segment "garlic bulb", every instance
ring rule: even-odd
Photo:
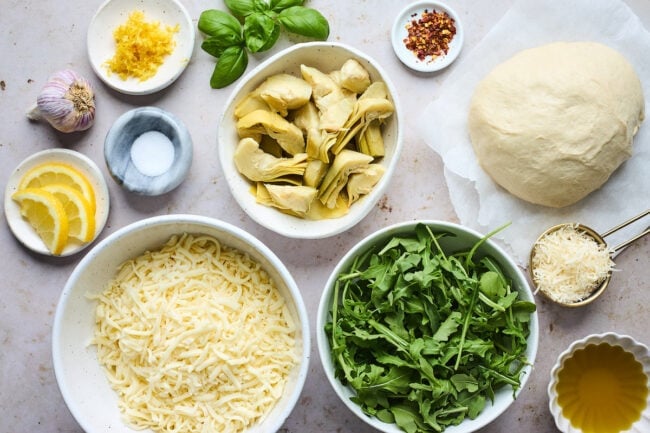
[[[91,85],[87,80],[71,70],[63,70],[51,75],[38,97],[35,106],[28,111],[27,116],[33,120],[45,119],[53,127],[62,132],[82,131],[91,127],[94,122],[95,110],[94,92]]]

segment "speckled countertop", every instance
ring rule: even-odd
[[[109,183],[112,208],[102,238],[129,223],[149,216],[172,213],[191,213],[215,217],[244,228],[264,242],[286,263],[303,293],[313,327],[321,290],[336,262],[358,240],[378,228],[399,221],[423,218],[457,221],[442,172],[442,161],[413,130],[420,111],[437,95],[451,69],[432,75],[416,74],[404,68],[391,50],[389,34],[394,16],[409,2],[389,0],[331,1],[312,0],[307,3],[323,12],[331,24],[330,40],[350,44],[381,61],[399,91],[404,112],[404,150],[394,179],[377,206],[361,223],[344,234],[324,240],[304,241],[288,239],[262,228],[244,214],[229,193],[218,163],[216,147],[217,125],[223,105],[233,87],[212,91],[208,84],[214,60],[199,49],[200,35],[189,67],[172,87],[150,96],[124,96],[107,88],[94,76],[87,59],[85,42],[87,26],[102,0],[68,2],[64,4],[31,0],[3,0],[0,18],[0,138],[0,184],[3,190],[10,173],[21,160],[40,150],[56,147],[74,148],[90,157],[100,166]],[[60,291],[83,253],[63,259],[50,259],[29,253],[16,241],[4,220],[0,227],[0,433],[82,432],[68,411],[58,390],[51,362],[51,327]],[[645,343],[650,343],[650,245],[647,238],[624,251],[617,259],[619,270],[605,295],[594,304],[581,310],[561,309],[542,300],[538,302],[541,330],[540,345],[534,372],[521,396],[507,412],[481,432],[556,432],[547,405],[546,389],[549,372],[558,354],[573,341],[595,332],[614,331],[631,335]],[[103,142],[108,129],[121,114],[140,105],[155,105],[177,115],[187,126],[194,141],[194,157],[190,175],[176,190],[158,198],[130,195],[111,180],[103,160]],[[92,80],[97,89],[97,122],[88,132],[69,135],[59,134],[47,125],[29,123],[24,114],[51,72],[68,67],[76,70]],[[369,433],[375,431],[353,416],[337,398],[324,377],[313,338],[311,368],[301,399],[283,428],[283,432],[342,432]],[[466,34],[464,53],[469,52],[511,5],[509,0],[485,2],[449,0],[464,22]],[[183,0],[195,23],[203,9],[224,8],[221,1]],[[629,7],[650,27],[650,3],[644,0],[628,0]],[[282,39],[271,51],[252,58],[248,69],[290,43]]]

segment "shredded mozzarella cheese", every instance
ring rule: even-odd
[[[295,324],[283,297],[261,265],[240,252],[222,245],[214,237],[185,235],[173,237],[159,250],[148,252],[121,265],[115,278],[97,298],[95,335],[92,343],[96,345],[99,362],[104,366],[111,386],[119,394],[119,406],[128,424],[137,429],[149,428],[159,432],[240,432],[263,418],[280,398],[289,374],[298,361]]]
[[[551,232],[541,238],[536,244],[533,252],[531,264],[533,272],[533,278],[536,283],[537,291],[541,291],[552,299],[562,303],[575,303],[588,297],[608,275],[614,265],[611,259],[611,251],[605,245],[601,245],[575,225],[566,225],[556,230]]]
[[[144,12],[136,10],[131,13],[125,23],[116,28],[113,34],[116,46],[116,51],[114,55],[106,64],[110,71],[117,74],[124,80],[131,77],[144,81],[155,75],[159,67],[163,64],[165,57],[172,53],[175,47],[174,34],[179,31],[179,25],[161,27],[160,22],[146,22],[144,18]]]

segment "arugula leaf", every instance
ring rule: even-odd
[[[331,303],[331,321],[324,326],[329,339],[336,377],[353,388],[356,393],[351,399],[367,414],[397,425],[406,432],[439,432],[468,418],[476,418],[500,387],[509,386],[515,391],[520,385],[520,376],[527,363],[525,354],[531,314],[535,311],[535,304],[519,299],[519,294],[494,260],[487,256],[481,257],[479,247],[483,240],[469,250],[445,255],[438,241],[450,233],[434,233],[426,225],[417,225],[413,236],[396,236],[356,258],[348,271],[340,275],[336,282]]]
[[[302,6],[293,6],[281,11],[278,15],[278,19],[287,30],[293,33],[319,40],[326,40],[329,35],[329,25],[327,20],[321,13],[316,10]]]
[[[232,46],[225,49],[219,58],[210,80],[211,87],[217,89],[225,87],[233,82],[242,75],[246,68],[248,63],[248,56],[244,48],[240,46]]]

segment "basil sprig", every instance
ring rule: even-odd
[[[288,32],[318,40],[326,40],[329,35],[329,24],[325,17],[317,10],[303,6],[305,0],[224,0],[230,12],[213,9],[203,11],[199,18],[198,29],[207,36],[200,46],[204,51],[218,59],[210,81],[211,88],[224,88],[242,76],[248,65],[248,52],[255,53],[268,50],[277,42],[282,28]]]

